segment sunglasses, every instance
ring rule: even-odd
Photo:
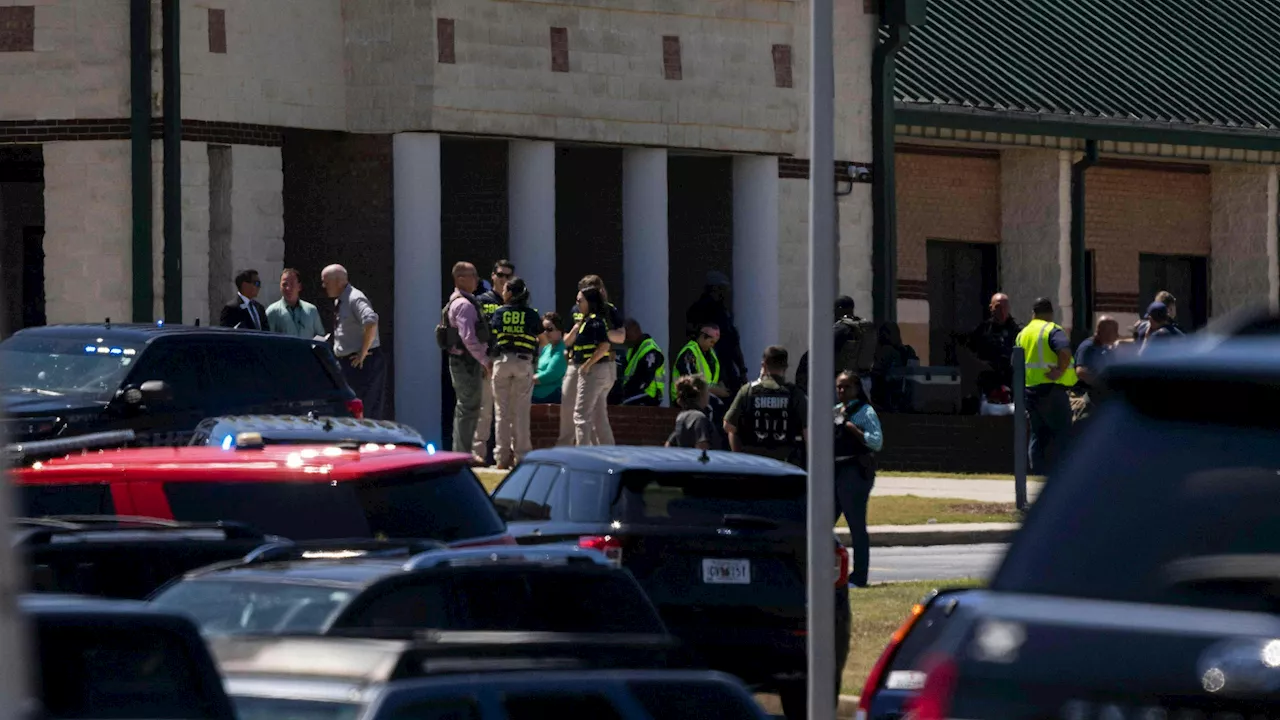
[[[495,272],[494,275],[499,278],[508,279],[514,277],[514,273],[510,272]]]
[[[251,282],[252,285],[256,287],[260,288],[262,284],[260,279]]]

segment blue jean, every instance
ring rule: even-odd
[[[849,529],[852,557],[849,582],[855,585],[864,586],[868,583],[869,569],[870,541],[867,525],[867,512],[870,494],[874,485],[874,474],[869,475],[857,461],[843,461],[836,464],[835,484],[837,517],[843,512]]]

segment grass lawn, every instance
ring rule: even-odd
[[[850,591],[852,619],[852,627],[850,653],[845,666],[841,693],[853,695],[860,694],[870,669],[883,650],[892,634],[908,616],[911,606],[931,590],[944,587],[978,587],[981,583],[976,580],[949,580],[884,584]]]
[[[939,524],[956,523],[1019,522],[1019,516],[1014,503],[996,503],[947,498],[930,498],[908,495],[904,496],[873,496],[870,500],[868,510],[868,525],[906,525],[925,524],[932,520]],[[839,517],[837,526],[845,526],[844,517]]]
[[[877,470],[877,477],[920,477],[962,480],[985,480],[1014,481],[1013,474],[954,473],[950,472],[931,472],[891,471]],[[1029,475],[1028,480],[1032,482],[1043,482],[1046,477]]]
[[[473,470],[479,479],[487,492],[491,494],[505,477],[508,471],[485,468],[481,468]]]

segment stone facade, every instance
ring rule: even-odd
[[[1277,170],[1275,166],[1250,167],[1227,165],[1215,165],[1212,170],[1211,228],[1211,246],[1213,258],[1210,280],[1214,315],[1223,314],[1262,302],[1269,302],[1274,306],[1280,291],[1280,274],[1277,263],[1277,207],[1280,202],[1278,195]]]
[[[262,286],[259,302],[268,305],[280,298],[278,280],[284,264],[283,176],[281,152],[279,148],[242,146],[232,146],[232,180],[231,187],[232,231],[231,255],[233,272],[250,268],[259,270]],[[228,276],[225,287],[230,288],[232,278]],[[317,278],[309,280],[318,284]]]
[[[1015,316],[1025,319],[1029,316],[1031,303],[1038,297],[1047,297],[1054,301],[1058,322],[1069,324],[1071,318],[1069,250],[1071,221],[1070,208],[1070,170],[1072,159],[1068,152],[1049,150],[1003,150],[1000,159],[1000,184],[1001,240],[1000,255],[1001,269],[1000,288],[1010,296]]]

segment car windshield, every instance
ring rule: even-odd
[[[614,506],[621,519],[630,523],[722,526],[725,515],[739,515],[787,524],[804,523],[806,516],[806,479],[802,476],[753,476],[707,473],[666,473],[647,471],[629,471],[623,474],[622,490]]]
[[[116,392],[140,353],[141,348],[93,337],[82,339],[53,338],[36,335],[16,335],[0,343],[0,390],[52,396],[89,394],[100,401],[109,400]]]
[[[219,579],[215,580],[187,580],[170,586],[150,601],[158,607],[187,614],[195,620],[203,633],[213,635],[292,632],[315,633],[325,628],[329,620],[352,599],[354,593],[338,588],[286,583]]]
[[[231,696],[238,720],[355,720],[363,710],[363,706],[358,704],[326,701],[241,696]]]
[[[1280,430],[1272,403],[1253,395],[1215,393],[1217,400],[1202,404],[1185,385],[1179,396],[1166,393],[1161,406],[1180,405],[1182,416],[1153,416],[1128,403],[1112,405],[1099,415],[1061,470],[1045,487],[991,585],[1002,591],[1270,612],[1280,608],[1265,560],[1280,553]],[[1256,403],[1255,410],[1242,409],[1242,403]]]
[[[506,528],[475,476],[468,468],[427,468],[377,476],[358,481],[334,482],[171,482],[163,487],[175,520],[212,522],[230,520],[246,523],[265,532],[299,540],[342,537],[428,538],[449,542],[500,534]]]

